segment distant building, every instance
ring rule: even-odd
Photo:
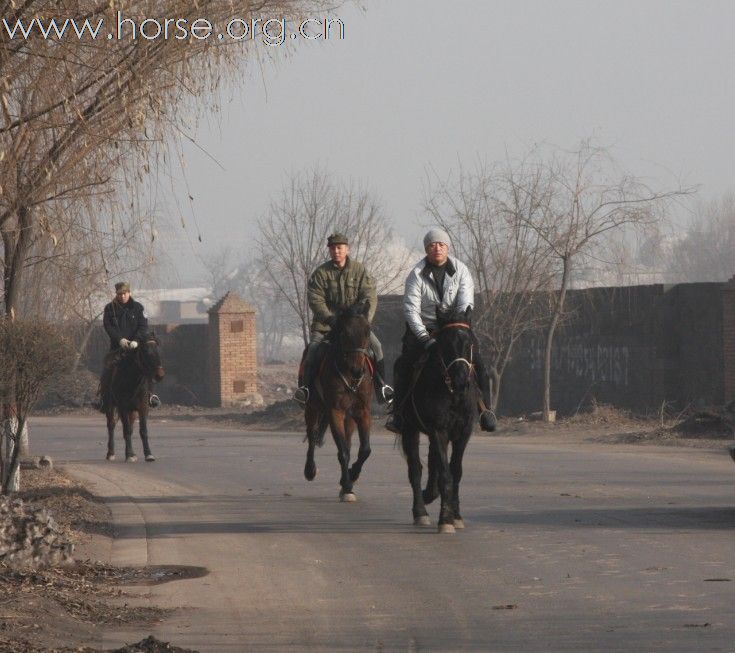
[[[172,325],[187,324],[203,324],[208,322],[208,310],[214,305],[211,288],[199,287],[192,288],[170,289],[145,289],[137,290],[134,294],[136,300],[141,302],[145,307],[147,316],[150,322]]]

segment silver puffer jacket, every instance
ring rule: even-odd
[[[440,307],[443,311],[451,309],[465,311],[467,307],[474,305],[474,283],[469,270],[461,261],[450,257],[447,262],[443,283],[443,298],[440,302],[435,281],[425,258],[418,262],[408,276],[405,285],[403,306],[405,319],[411,330],[421,341],[429,338],[429,331],[436,327],[436,308]]]

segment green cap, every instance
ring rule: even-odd
[[[339,233],[334,233],[329,236],[327,241],[327,245],[331,247],[331,246],[340,244],[349,245],[347,237],[343,234]]]

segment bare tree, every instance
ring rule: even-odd
[[[353,185],[337,184],[323,169],[315,168],[307,172],[290,177],[279,196],[271,204],[268,214],[259,221],[260,234],[257,247],[263,254],[259,264],[297,317],[304,343],[308,344],[311,319],[307,298],[308,279],[315,268],[326,260],[326,241],[330,233],[340,231],[348,235],[351,245],[351,256],[364,263],[376,280],[379,294],[395,287],[396,280],[403,276],[408,264],[408,251],[396,253],[392,231],[379,203],[367,191]]]
[[[214,0],[163,0],[155,4],[144,0],[120,0],[114,3],[89,0],[0,0],[0,14],[8,26],[56,18],[89,28],[83,39],[71,35],[44,38],[37,29],[25,39],[18,27],[13,38],[7,29],[0,32],[0,262],[2,266],[2,301],[5,314],[10,315],[19,311],[22,279],[49,258],[32,259],[33,244],[42,234],[56,243],[65,230],[64,220],[71,205],[85,233],[98,235],[98,246],[111,243],[113,248],[129,235],[142,233],[134,228],[140,217],[139,191],[144,175],[167,163],[165,145],[173,134],[187,134],[182,110],[191,110],[190,98],[213,97],[212,91],[241,68],[242,53],[254,54],[254,40],[221,42],[216,38],[132,38],[130,25],[122,39],[92,38],[90,33],[103,22],[111,33],[120,13],[128,17],[155,19],[162,25],[172,15],[191,24],[204,14],[211,23],[225,25],[234,15],[246,20],[270,13],[289,19],[300,17],[308,10],[339,4],[329,0],[264,0],[255,4],[248,1]],[[104,211],[113,193],[126,194],[125,212]]]
[[[718,199],[707,202],[701,202],[696,205],[683,235],[668,240],[668,251],[667,271],[676,282],[728,281],[735,273],[735,194],[729,192]]]
[[[7,494],[18,474],[20,448],[20,437],[26,426],[28,417],[44,385],[56,375],[67,372],[74,359],[74,349],[69,339],[61,335],[59,328],[37,320],[31,321],[12,320],[6,317],[0,319],[0,359],[4,362],[0,368],[0,403],[5,413],[5,436],[10,439],[10,456],[7,461],[0,456],[0,468],[2,472],[2,493]],[[0,442],[0,454],[2,453],[2,442]]]
[[[572,273],[579,258],[593,253],[603,237],[627,228],[636,228],[655,223],[664,215],[669,203],[693,191],[680,188],[668,191],[656,191],[650,188],[640,179],[620,170],[607,149],[594,145],[589,141],[584,141],[576,152],[555,151],[548,157],[537,156],[536,165],[545,190],[541,195],[545,199],[537,212],[522,219],[547,245],[560,266],[561,279],[546,337],[544,363],[543,417],[549,421],[551,356],[554,333],[564,310],[566,294]],[[515,183],[519,193],[532,197],[536,191],[519,181]]]
[[[230,247],[225,247],[204,259],[204,263],[215,298],[222,297],[227,291],[234,291],[255,308],[257,317],[259,354],[263,360],[271,360],[281,357],[285,337],[299,333],[300,327],[289,305],[259,260],[239,260]]]
[[[549,248],[540,236],[530,225],[545,202],[548,189],[538,168],[523,163],[506,163],[490,166],[480,163],[470,172],[460,164],[457,179],[440,180],[434,175],[426,192],[425,207],[432,220],[449,232],[456,255],[469,266],[476,281],[480,301],[473,320],[475,329],[489,347],[486,357],[493,382],[493,410],[497,405],[503,373],[513,354],[515,344],[525,334],[537,329],[548,320],[548,292],[556,275]]]

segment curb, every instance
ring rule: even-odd
[[[124,487],[108,475],[103,475],[86,465],[74,464],[64,464],[64,469],[73,477],[84,484],[93,494],[103,500],[111,511],[113,532],[110,563],[119,566],[127,566],[140,567],[148,565],[148,545],[146,524],[144,516],[134,497],[127,493]]]

